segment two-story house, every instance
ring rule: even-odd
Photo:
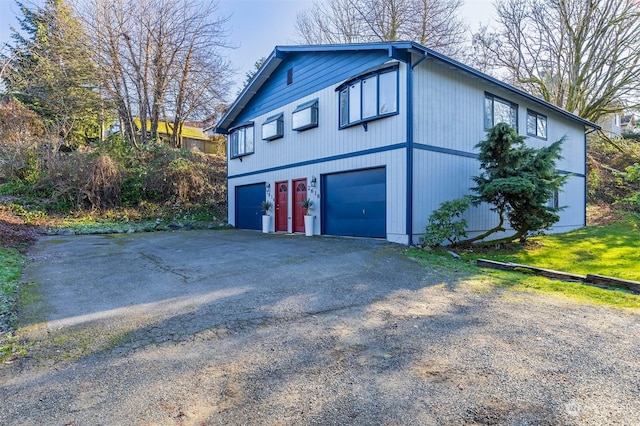
[[[261,229],[261,200],[268,199],[274,203],[273,231],[304,232],[302,202],[306,197],[314,201],[314,234],[377,237],[404,244],[415,244],[424,231],[429,216],[442,202],[470,193],[471,177],[480,173],[475,144],[485,138],[487,129],[499,122],[507,122],[529,137],[526,143],[538,147],[564,137],[563,158],[558,167],[571,176],[560,194],[549,201],[566,207],[553,231],[568,231],[585,225],[586,174],[586,133],[599,127],[592,123],[412,41],[358,44],[276,47],[260,70],[217,125],[216,132],[228,135],[228,221],[237,228]],[[467,218],[470,234],[492,228],[498,219],[487,205],[469,210]]]

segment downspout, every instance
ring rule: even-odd
[[[408,236],[408,245],[413,246],[413,175],[414,163],[413,159],[414,151],[414,140],[413,121],[414,111],[413,68],[427,58],[427,53],[423,54],[415,63],[411,64],[411,55],[409,52],[406,69],[406,80],[407,88],[406,93],[407,97],[406,118],[406,134],[407,138],[406,151],[406,205],[406,232]]]
[[[406,115],[406,135],[407,139],[406,150],[406,231],[408,238],[408,247],[413,245],[412,235],[413,227],[413,74],[409,55],[409,60],[406,65],[406,83],[407,87],[406,94],[407,98]]]

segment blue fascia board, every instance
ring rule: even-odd
[[[221,134],[228,134],[229,127],[237,115],[247,104],[250,100],[257,92],[261,86],[265,83],[272,73],[280,64],[284,60],[284,55],[276,48],[265,61],[264,65],[260,69],[249,83],[245,87],[224,116],[220,120],[216,126],[214,132]]]
[[[429,58],[437,60],[506,90],[580,123],[594,130],[600,130],[600,126],[543,100],[460,62],[428,48],[416,42],[398,41],[390,42],[316,45],[277,46],[266,60],[264,65],[245,88],[215,128],[216,133],[225,133],[235,118],[249,102],[279,65],[286,59],[288,53],[357,51],[376,50],[387,51],[389,57],[407,62],[411,59],[409,53],[415,53],[423,56],[419,61]]]

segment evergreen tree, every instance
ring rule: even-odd
[[[52,136],[59,138],[61,144],[75,144],[85,142],[88,138],[99,136],[100,96],[96,90],[95,71],[90,54],[87,49],[85,34],[79,21],[73,16],[71,6],[64,0],[45,0],[44,6],[31,9],[20,2],[16,2],[23,16],[20,20],[21,32],[14,30],[12,37],[14,44],[11,48],[11,60],[4,77],[9,96],[22,103],[42,118]]]
[[[556,161],[561,159],[561,149],[564,138],[539,149],[528,147],[524,143],[525,137],[518,135],[517,131],[505,123],[499,123],[487,132],[487,138],[476,145],[480,150],[479,158],[482,170],[481,175],[473,177],[476,186],[471,189],[475,192],[474,203],[486,202],[492,205],[492,209],[499,214],[499,224],[485,233],[466,241],[468,243],[483,239],[496,232],[505,231],[505,222],[508,221],[515,234],[492,242],[510,242],[518,239],[524,241],[530,234],[547,229],[559,220],[560,207],[550,206],[549,203],[569,177],[560,173],[556,168]]]

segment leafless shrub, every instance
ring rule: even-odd
[[[79,209],[84,207],[84,194],[80,189],[86,184],[88,177],[88,166],[89,160],[86,154],[81,152],[68,153],[70,154],[48,153],[47,155],[42,176],[35,186],[41,193],[45,193],[56,203],[69,209]]]
[[[87,180],[82,192],[89,202],[92,208],[99,209],[106,209],[118,206],[120,203],[120,199],[122,178],[122,174],[118,165],[110,156],[103,154],[96,158],[89,164]]]
[[[10,178],[23,176],[28,178],[30,174],[37,171],[37,150],[44,134],[44,126],[36,114],[15,102],[1,102],[0,107],[0,174],[6,178]]]

